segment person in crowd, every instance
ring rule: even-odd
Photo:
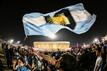
[[[23,57],[25,61],[25,64],[28,65],[28,51],[26,50],[24,50],[24,56]]]
[[[52,56],[55,57],[56,60],[60,58],[61,54],[60,50],[58,48],[58,51],[52,53]]]
[[[102,60],[101,51],[101,47],[97,47],[96,52],[97,59],[96,60],[95,66],[93,71],[101,71],[102,64]]]
[[[107,41],[105,41],[100,44],[102,48],[102,62],[103,60],[102,67],[102,71],[104,71],[106,66],[107,61],[106,61],[107,49]]]
[[[25,66],[25,62],[23,58],[21,56],[19,59],[18,57],[18,61],[16,58],[13,62],[13,70],[20,71],[32,71]]]
[[[0,60],[0,71],[3,71],[3,65],[1,59]]]
[[[13,54],[13,46],[11,45],[8,46],[9,56],[9,60],[8,64],[9,62],[9,67],[12,68],[12,64]]]
[[[93,54],[89,51],[88,50],[90,49],[86,48],[88,49],[85,49],[81,52],[83,52],[79,59],[78,64],[79,71],[93,71],[91,70],[90,70],[93,63]],[[87,64],[88,64],[88,65],[87,66]]]
[[[1,44],[3,50],[4,46],[5,48],[6,43],[2,42],[2,46]]]
[[[12,62],[12,57],[11,52],[10,45],[6,43],[6,47],[5,45],[4,51],[5,55],[8,68],[11,68],[12,63],[11,60]]]
[[[36,71],[47,71],[48,69],[47,68],[48,64],[46,60],[45,60],[41,57],[38,55],[34,55],[35,57],[35,61],[34,62],[36,65]],[[39,54],[45,54],[43,52],[39,52]],[[37,50],[37,52],[38,52],[38,51]]]
[[[35,65],[34,61],[35,59],[35,55],[34,57],[32,49],[29,49],[28,52],[27,61],[28,59],[28,64],[27,65],[30,70],[34,69]]]
[[[106,71],[107,69],[107,51],[106,54],[106,62],[103,68],[103,71]]]
[[[21,56],[20,55],[18,51],[18,48],[17,47],[13,47],[13,58],[17,59]]]
[[[75,70],[76,60],[74,56],[68,53],[66,53],[61,56],[62,58],[60,60],[60,66],[61,70],[68,71],[74,71]]]

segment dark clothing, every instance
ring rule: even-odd
[[[3,65],[1,59],[0,62],[0,71],[3,71]]]
[[[106,52],[107,49],[107,45],[103,45],[102,47],[103,53],[102,52],[102,57],[103,63],[102,61],[102,66],[101,70],[104,71],[104,70],[106,66],[106,62],[107,64],[106,59],[107,50]]]
[[[13,52],[12,48],[8,49],[8,45],[6,45],[6,49],[5,47],[4,52],[5,54],[8,67],[11,68],[12,62]]]
[[[93,66],[94,67],[96,57],[95,59],[95,57],[92,53],[86,50],[81,56],[79,60],[79,65],[78,63],[79,67],[79,70],[83,71],[86,70],[91,71],[94,70],[90,67]],[[87,66],[87,64],[88,64],[88,65]]]
[[[103,68],[103,71],[106,71],[107,69],[107,61]]]
[[[61,68],[65,71],[74,71],[75,70],[76,60],[74,56],[67,54],[66,54],[62,56],[61,63],[60,62]]]
[[[58,51],[58,52],[51,53],[53,54],[51,55],[55,57],[55,59],[59,59],[61,55],[61,52]]]
[[[33,59],[34,61],[34,56],[28,56],[28,64],[32,65]]]

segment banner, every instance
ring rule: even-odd
[[[24,29],[26,36],[38,35],[49,36],[50,36],[50,37],[56,33],[60,30],[63,29],[67,29],[77,34],[81,34],[87,32],[91,27],[94,23],[96,19],[96,15],[95,14],[91,15],[84,7],[82,3],[81,3],[74,5],[59,9],[59,10],[45,14],[39,13],[38,12],[27,14],[24,15],[22,20],[23,20]]]

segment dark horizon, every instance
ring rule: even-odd
[[[54,40],[58,40],[71,41],[71,43],[78,43],[76,42],[81,43],[85,42],[87,43],[92,42],[93,39],[97,37],[102,37],[106,35],[107,33],[107,23],[106,25],[107,19],[106,21],[107,17],[107,13],[106,15],[107,10],[106,5],[104,2],[96,0],[89,1],[77,0],[78,1],[72,0],[62,0],[64,1],[60,0],[10,0],[12,1],[5,0],[1,0],[0,5],[0,10],[1,8],[0,15],[0,19],[1,23],[0,30],[0,38],[7,40],[11,38],[15,38],[13,39],[24,41],[25,36],[23,27],[22,18],[26,13],[38,12],[45,13],[51,12],[67,6],[73,5],[79,3],[83,3],[85,8],[89,13],[93,14],[93,13],[97,15],[97,18],[94,24],[89,31],[83,34],[79,35],[73,33],[65,29],[59,31],[57,34],[58,37]],[[25,40],[28,41],[30,40],[31,42],[35,40],[36,41],[44,41],[48,40],[49,41],[50,39],[46,37],[42,36],[31,36],[33,37],[29,37]]]

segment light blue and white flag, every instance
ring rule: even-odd
[[[84,7],[82,3],[80,3],[75,5],[74,5],[63,8],[56,11],[45,14],[40,13],[36,12],[35,13],[25,14],[23,17],[23,23],[24,27],[25,35],[29,36],[36,35],[50,36],[50,37],[56,33],[60,30],[65,28],[66,29],[70,30],[70,31],[75,33],[77,34],[81,34],[87,32],[91,27],[94,23],[96,19],[96,15],[95,14],[91,15]],[[61,12],[61,15],[64,15],[63,18],[66,19],[66,24],[62,25],[60,24],[62,23],[48,22],[47,22],[47,18],[45,17],[49,17],[48,20],[50,17],[50,19],[55,16],[55,14],[63,10],[65,10],[65,9],[69,10],[69,13],[72,17],[73,22],[74,20],[73,24],[75,23],[75,27],[74,25],[73,28],[70,28],[71,25],[72,26],[72,24],[69,20],[70,18],[66,16],[66,12],[64,13]],[[56,18],[58,18],[57,16]],[[67,26],[68,24],[69,26]]]

